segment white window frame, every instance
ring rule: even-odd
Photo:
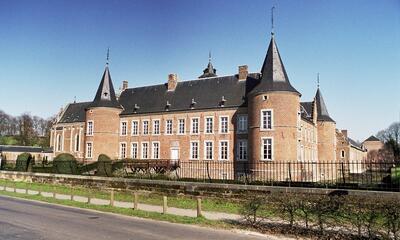
[[[120,136],[127,136],[128,134],[128,122],[126,121],[121,121],[120,124]],[[125,123],[125,133],[124,133],[123,129],[124,131],[124,126],[123,126]]]
[[[139,146],[138,142],[131,142],[131,148],[130,155],[132,159],[138,159],[139,151]],[[136,146],[136,153],[134,156],[134,151],[133,151],[135,148],[133,147],[135,143]]]
[[[207,141],[204,141],[204,160],[214,160],[214,141],[209,140],[205,140]],[[207,155],[207,143],[211,143],[211,156],[212,154],[211,158],[208,158]]]
[[[199,160],[200,158],[200,141],[190,141],[190,156],[189,160]],[[192,143],[197,143],[197,158],[193,158],[193,147]]]
[[[153,135],[160,135],[161,125],[160,119],[153,119],[152,134]],[[158,128],[156,128],[156,122],[158,122]],[[156,131],[157,130],[159,131]]]
[[[184,135],[186,131],[186,122],[185,118],[182,118],[178,119],[178,130],[177,135]],[[183,121],[183,132],[181,132],[181,124]]]
[[[139,121],[137,120],[132,120],[131,123],[132,124],[131,129],[131,135],[134,136],[138,136],[139,134]],[[134,128],[134,127],[136,126],[136,132]]]
[[[93,143],[92,141],[88,141],[87,143],[86,141],[86,158],[91,159],[93,158],[93,154],[94,150]],[[91,146],[91,151],[89,151],[89,143]]]
[[[237,116],[237,133],[247,133],[248,131],[248,115],[246,114],[241,114]],[[243,130],[241,127],[243,125],[245,125]],[[240,121],[243,119],[245,119],[245,121]],[[244,122],[245,122],[245,124],[241,123]]]
[[[190,134],[193,135],[199,135],[200,133],[200,117],[192,117],[190,123],[191,123],[190,126]],[[194,131],[193,133],[193,127],[194,121],[192,120],[194,120],[197,119],[197,130],[196,134]]]
[[[153,141],[152,144],[152,159],[160,159],[160,141]],[[157,151],[157,156],[155,156],[155,145],[153,144],[158,144]]]
[[[237,160],[240,161],[247,161],[248,159],[248,140],[244,139],[239,139],[237,145]],[[241,149],[241,143],[245,143],[246,154],[246,158],[242,158],[241,155],[240,151]]]
[[[214,132],[214,117],[212,116],[208,116],[204,117],[204,133],[207,134],[213,134]],[[208,128],[208,120],[211,120],[211,129]]]
[[[63,138],[61,134],[57,134],[56,137],[56,148],[58,152],[62,152],[63,150]]]
[[[141,142],[141,159],[149,159],[149,142]],[[147,145],[146,157],[144,157],[144,153],[143,148],[144,150],[144,144],[148,144]]]
[[[261,161],[273,161],[274,159],[274,142],[273,137],[262,137],[261,140],[261,146],[260,150],[261,148],[260,157]],[[268,140],[267,139],[271,140],[271,158],[269,159],[264,158],[264,140]]]
[[[273,109],[261,109],[260,112],[260,129],[263,131],[270,131],[274,129],[274,116]],[[263,112],[270,112],[271,114],[271,124],[270,128],[264,126],[263,117],[264,117]],[[267,120],[267,126],[268,124],[268,118]]]
[[[219,116],[219,133],[222,134],[229,134],[229,116],[225,115],[227,116],[223,115],[225,116]],[[223,132],[222,129],[222,119],[225,118],[227,119],[226,124],[226,132]]]
[[[87,130],[86,135],[89,136],[93,136],[94,134],[94,122],[93,120],[89,120],[88,122],[87,120],[87,127],[86,132]]]
[[[127,147],[127,143],[125,142],[120,142],[119,154],[119,158],[122,159],[126,159],[127,157],[127,152],[128,148]],[[123,153],[122,149],[123,151],[123,145],[125,146],[124,153],[125,154],[121,154]]]
[[[166,119],[165,122],[165,135],[173,135],[173,119]],[[171,126],[170,130],[171,130],[169,133],[168,129],[169,131],[169,121],[170,123],[170,128]]]
[[[142,121],[142,135],[149,135],[150,133],[150,121],[147,119],[143,120]],[[147,128],[145,128],[145,123],[147,123]],[[146,130],[148,131],[145,131]]]
[[[230,156],[229,151],[229,145],[230,145],[228,140],[220,140],[219,143],[219,160],[222,161],[228,161]],[[222,143],[226,143],[226,159],[223,159],[222,156],[223,155],[222,152]]]

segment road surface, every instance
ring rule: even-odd
[[[73,208],[19,199],[12,198],[4,196],[0,196],[0,240],[35,240],[39,239],[48,240],[95,240],[110,239],[114,240],[123,239],[145,240],[192,239],[205,239],[209,240],[220,239],[228,240],[245,239],[270,239],[265,237],[223,230],[216,230],[200,227],[162,222],[118,215],[113,214],[101,213],[83,209]]]

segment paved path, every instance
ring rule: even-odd
[[[4,196],[0,196],[0,240],[65,240],[76,239],[83,240],[124,239],[146,240],[161,239],[166,240],[191,239],[195,240],[200,239],[208,240],[213,239],[233,240],[240,239],[279,239],[275,237],[269,238],[262,236],[222,230],[218,230],[186,225],[168,223],[118,215],[62,206],[8,197]]]

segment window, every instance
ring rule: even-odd
[[[272,128],[272,110],[261,110],[261,129],[264,130],[271,130]]]
[[[185,134],[185,119],[179,119],[178,132],[178,134]]]
[[[192,118],[191,121],[192,121],[191,126],[191,133],[194,134],[198,134],[199,132],[199,118]]]
[[[158,142],[152,142],[152,159],[159,159],[159,157],[160,143]]]
[[[345,158],[345,151],[343,150],[341,150],[341,158]]]
[[[138,135],[138,121],[132,121],[132,135]]]
[[[143,127],[142,125],[143,129],[143,135],[145,135],[149,134],[149,121],[148,120],[144,120],[143,123]]]
[[[153,123],[153,134],[156,135],[160,134],[160,120],[154,120]]]
[[[220,133],[228,133],[228,117],[226,116],[221,116],[220,119]]]
[[[247,131],[248,123],[248,119],[247,115],[239,115],[237,121],[237,128],[239,133],[246,133]]]
[[[87,124],[87,134],[88,136],[92,136],[93,134],[93,130],[94,126],[92,125],[94,125],[93,121],[88,121]]]
[[[147,159],[148,157],[148,144],[147,142],[143,142],[142,145],[142,159]]]
[[[212,160],[213,158],[213,142],[211,141],[205,141],[205,150],[204,148],[205,154],[205,159],[208,160]]]
[[[62,144],[63,146],[62,141],[62,137],[59,133],[57,136],[57,151],[62,151]]]
[[[120,159],[125,159],[126,157],[126,149],[127,151],[126,147],[126,143],[120,143]]]
[[[134,142],[136,143],[131,143],[131,158],[133,159],[137,159],[138,157],[138,143]]]
[[[121,136],[126,136],[127,134],[127,122],[125,121],[123,122],[121,122],[120,129]]]
[[[247,160],[247,140],[238,140],[238,145],[237,149],[238,153],[238,157],[237,159],[242,161]]]
[[[264,160],[273,160],[272,152],[272,138],[264,138],[262,139],[261,154],[261,159]]]
[[[206,117],[205,120],[205,132],[206,134],[210,134],[213,133],[213,117]]]
[[[229,145],[228,141],[227,141],[223,140],[225,141],[220,141],[219,144],[219,159],[222,160],[228,160],[229,156],[228,158],[228,151]]]
[[[190,159],[195,160],[199,159],[199,142],[197,141],[193,141],[191,142],[190,143]]]
[[[80,150],[80,136],[81,135],[77,134],[75,136],[75,152],[81,151]]]
[[[87,142],[86,145],[86,158],[92,158],[93,150],[93,143],[91,142]]]
[[[166,133],[167,135],[171,135],[172,133],[172,120],[170,119],[168,120],[166,120]]]

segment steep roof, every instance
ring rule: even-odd
[[[335,122],[330,116],[327,109],[326,105],[322,96],[322,94],[319,88],[318,88],[316,93],[315,98],[317,109],[317,119],[318,121],[322,121]]]
[[[371,135],[371,136],[364,141],[364,142],[371,141],[380,141],[380,139],[379,139],[373,135]]]
[[[85,113],[85,109],[93,102],[81,102],[79,103],[73,103],[69,104],[58,122],[59,123],[68,123],[81,122],[85,122],[85,118],[86,114]]]
[[[92,103],[87,106],[88,108],[99,107],[104,107],[121,108],[121,107],[117,100],[109,70],[108,63],[103,74],[101,81],[94,99]]]
[[[188,81],[178,82],[175,91],[167,91],[167,86],[164,84],[144,87],[132,88],[127,89],[121,93],[119,100],[124,109],[121,115],[137,113],[150,113],[170,111],[178,111],[194,109],[208,109],[226,107],[234,107],[247,106],[246,98],[247,94],[259,81],[259,74],[255,73],[250,73],[246,81],[238,81],[237,75],[199,79]]]
[[[274,39],[274,35],[272,35],[271,38],[266,56],[263,65],[261,69],[261,73],[262,75],[260,83],[252,90],[252,94],[274,91],[282,91],[293,92],[302,95],[291,85],[281,58],[276,44]]]
[[[301,107],[301,117],[312,121],[313,117],[313,102],[300,102]]]
[[[362,145],[357,142],[354,140],[348,137],[348,141],[350,145],[361,150],[362,150]]]
[[[204,78],[215,77],[217,76],[216,73],[217,70],[214,68],[210,60],[207,66],[203,71],[203,74],[198,78]]]

